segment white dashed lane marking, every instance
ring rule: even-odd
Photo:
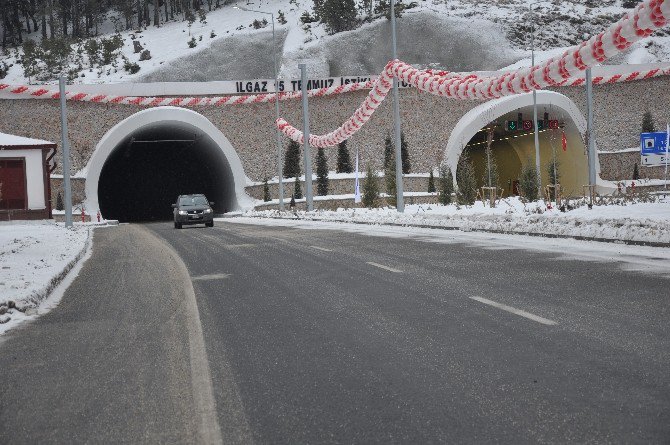
[[[372,262],[367,262],[367,264],[368,264],[381,269],[396,273],[402,273],[402,271],[397,269],[392,268],[387,266]]]
[[[558,322],[541,317],[525,311],[490,300],[480,297],[470,297],[470,298],[481,303],[495,307],[513,314],[518,315],[542,324],[547,325],[556,325]]]
[[[323,251],[328,252],[332,252],[332,250],[330,249],[320,247],[316,246],[309,246],[314,249]]]
[[[222,274],[217,274],[203,275],[190,277],[192,281],[198,281],[217,280],[226,279],[230,277],[230,274],[226,274],[220,273]]]

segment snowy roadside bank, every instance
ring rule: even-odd
[[[90,248],[92,226],[76,225],[71,229],[66,229],[63,224],[58,224],[51,221],[18,221],[9,223],[0,223],[0,335],[26,319],[32,318],[45,310],[54,306],[58,302],[45,303],[54,290],[82,260]]]
[[[670,247],[670,202],[642,203],[623,205],[597,206],[590,210],[585,206],[566,212],[561,212],[555,208],[547,208],[542,202],[525,204],[517,198],[504,199],[496,208],[485,207],[479,200],[474,206],[408,205],[402,215],[394,209],[367,209],[363,208],[308,212],[250,211],[243,215],[248,217],[309,220],[316,221],[402,226],[488,232],[581,239],[663,247]]]

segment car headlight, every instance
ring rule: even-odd
[[[181,210],[177,213],[179,213],[179,215],[187,215],[187,211]]]
[[[210,208],[206,209],[205,208],[204,213],[212,213],[212,209]]]

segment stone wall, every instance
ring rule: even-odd
[[[614,181],[633,178],[634,166],[636,163],[638,165],[639,177],[643,179],[663,179],[665,174],[665,166],[659,166],[647,167],[641,165],[641,155],[640,150],[620,153],[600,153],[599,157],[601,168],[601,178]]]
[[[667,93],[670,89],[670,77],[665,77],[623,84],[596,86],[594,92],[597,139],[600,150],[611,151],[638,146],[642,115],[647,110],[651,111],[659,127],[670,121],[670,99]],[[440,163],[451,131],[462,116],[481,101],[463,101],[440,98],[411,89],[401,91],[401,118],[408,143],[413,172],[426,172]],[[274,125],[275,112],[272,104],[218,107],[201,107],[194,110],[205,116],[225,134],[240,155],[247,176],[255,182],[276,175],[276,141]],[[70,102],[68,106],[68,121],[72,151],[73,173],[84,167],[102,136],[120,121],[143,109],[137,106]],[[60,142],[58,101],[48,100],[0,100],[0,132]],[[374,169],[380,169],[383,154],[384,138],[392,129],[392,100],[386,100],[368,124],[347,142],[352,156],[359,149],[362,171],[370,163]],[[363,91],[336,96],[310,99],[311,130],[315,133],[328,132],[344,122],[363,100],[367,92]],[[281,115],[298,126],[301,122],[301,106],[299,100],[281,102]],[[585,112],[585,96],[583,88],[558,88],[559,92],[573,99],[581,110]],[[336,149],[326,149],[329,167],[335,166]],[[606,175],[616,175],[619,170],[613,170]],[[60,173],[60,148],[57,158]],[[317,150],[312,152],[315,159]]]
[[[345,178],[341,179],[329,179],[329,194],[337,195],[354,194],[355,179],[351,178]],[[405,192],[427,192],[428,184],[428,177],[409,176],[404,178],[403,185]],[[246,187],[246,191],[251,197],[261,200],[264,198],[263,193],[264,184],[260,184]],[[285,199],[289,200],[294,191],[295,181],[292,179],[284,183],[284,195]],[[269,183],[270,194],[272,199],[278,199],[278,183]],[[384,182],[384,177],[377,178],[381,192],[385,189]],[[301,185],[301,189],[304,195],[306,189],[305,185],[305,181],[300,181]],[[314,195],[316,196],[316,179],[313,182]],[[361,190],[365,175],[361,175],[360,184]]]
[[[315,210],[336,210],[339,208],[363,208],[362,202],[356,205],[353,198],[343,198],[345,199],[323,200],[314,200],[313,205]],[[420,196],[405,196],[404,201],[405,205],[420,204],[437,204],[438,200],[437,194]],[[278,204],[268,203],[262,203],[255,206],[255,210],[278,210]],[[295,210],[306,210],[306,204],[305,200],[301,200],[296,203]],[[377,203],[379,207],[383,207],[388,206],[385,198],[379,197]],[[288,209],[288,202],[285,207]]]

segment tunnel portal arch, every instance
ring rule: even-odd
[[[472,109],[461,118],[452,131],[443,154],[443,164],[451,170],[456,187],[456,173],[459,160],[465,148],[475,135],[492,122],[518,110],[534,106],[532,93],[527,94],[508,96],[486,102]],[[583,140],[587,127],[586,119],[573,101],[565,95],[551,91],[542,91],[536,92],[538,107],[551,107],[556,110],[560,110],[565,117],[566,129],[575,134],[574,138],[568,141],[569,146],[573,147],[579,143],[583,147]],[[577,150],[573,148],[571,153],[567,155],[573,157],[572,163],[580,167],[579,178],[572,182],[583,184],[588,183],[588,169],[585,165],[586,161],[583,149]],[[600,179],[600,166],[596,155],[596,168],[597,182],[601,191],[609,191],[613,186],[608,182]],[[512,142],[512,147],[520,159],[522,154]],[[548,160],[541,155],[542,166]],[[577,156],[582,156],[578,160]]]
[[[245,186],[248,182],[241,160],[232,145],[222,132],[205,117],[194,111],[177,107],[158,107],[141,111],[130,116],[117,124],[102,137],[97,146],[86,167],[86,207],[90,214],[101,211],[103,217],[108,217],[104,213],[104,191],[100,187],[109,187],[109,176],[116,174],[109,167],[123,150],[137,152],[149,152],[148,146],[160,157],[160,149],[168,150],[161,140],[151,141],[136,141],[134,136],[157,138],[161,131],[171,135],[176,134],[194,134],[192,143],[181,148],[182,154],[192,156],[196,154],[200,156],[197,160],[202,166],[202,171],[208,171],[214,196],[208,198],[218,200],[214,207],[215,212],[246,210],[253,207],[253,199],[245,193]],[[197,193],[199,190],[188,190],[184,188],[183,193]],[[165,184],[177,178],[166,177]],[[150,171],[152,165],[145,165],[146,171]],[[170,198],[173,203],[176,196]],[[161,183],[154,186],[161,187]],[[160,144],[150,144],[156,142]]]

